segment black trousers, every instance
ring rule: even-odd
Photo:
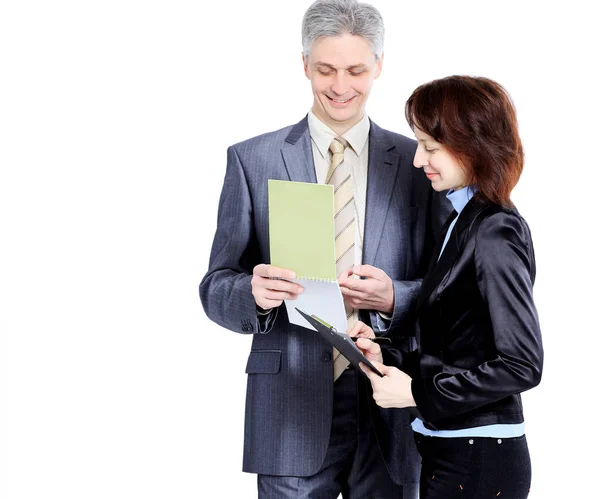
[[[418,450],[422,457],[422,467],[420,485],[420,499],[431,498],[448,499],[457,498],[468,499],[502,498],[519,499],[528,497],[531,480],[531,465],[528,447],[525,436],[501,439],[485,437],[445,438],[425,436],[415,432],[415,438]]]

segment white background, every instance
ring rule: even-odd
[[[301,66],[300,21],[310,2],[263,0],[257,2],[153,1],[6,1],[0,6],[0,266],[0,390],[0,498],[145,498],[256,497],[254,476],[241,473],[246,360],[251,339],[222,329],[205,318],[196,288],[207,268],[228,144],[300,121],[313,100]],[[537,253],[538,275],[535,291],[547,355],[542,385],[524,396],[528,434],[534,470],[531,498],[587,498],[597,494],[598,413],[591,409],[599,392],[594,381],[598,346],[598,247],[591,243],[599,226],[594,199],[598,177],[598,37],[590,2],[412,2],[373,0],[384,16],[387,30],[384,72],[375,84],[368,111],[378,125],[410,135],[402,113],[405,100],[419,83],[451,74],[484,75],[498,80],[510,91],[517,106],[527,163],[513,198],[531,226]]]

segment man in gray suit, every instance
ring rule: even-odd
[[[359,370],[348,367],[334,380],[334,361],[330,345],[307,329],[289,323],[283,300],[295,298],[304,289],[293,281],[294,272],[269,265],[267,179],[325,183],[333,156],[329,150],[334,138],[343,143],[343,162],[353,183],[351,248],[354,261],[340,273],[339,282],[348,307],[379,334],[397,333],[396,339],[404,349],[414,348],[414,324],[413,307],[434,233],[445,213],[426,178],[411,166],[417,143],[405,137],[382,129],[368,119],[364,109],[374,80],[380,75],[383,59],[383,21],[375,7],[352,0],[323,0],[315,2],[305,13],[302,30],[304,71],[312,86],[315,101],[308,115],[295,125],[238,143],[228,149],[227,170],[219,206],[218,224],[208,270],[200,286],[200,298],[210,320],[237,333],[254,334],[246,369],[247,387],[243,471],[258,474],[259,498],[314,497],[336,499],[341,491],[345,499],[416,497],[420,462],[413,441],[409,413],[403,410],[380,411],[371,401],[370,387]]]

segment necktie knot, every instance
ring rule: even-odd
[[[335,137],[332,141],[329,148],[332,153],[335,154],[343,153],[348,144],[348,143],[344,138],[340,137]]]
[[[332,182],[332,178],[340,165],[344,162],[344,151],[348,143],[346,140],[341,137],[335,137],[332,141],[329,148],[332,153],[331,162],[330,167],[327,174],[325,183],[333,183],[335,186],[335,178]],[[336,174],[339,178],[340,173]],[[338,181],[342,180],[338,178]]]

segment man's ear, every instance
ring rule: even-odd
[[[302,58],[305,76],[310,80],[310,75],[308,67],[308,57],[305,57],[304,53],[302,53]]]
[[[381,73],[382,69],[383,61],[384,57],[384,53],[382,53],[381,56],[377,62],[377,67],[375,75],[375,79],[379,77]]]

